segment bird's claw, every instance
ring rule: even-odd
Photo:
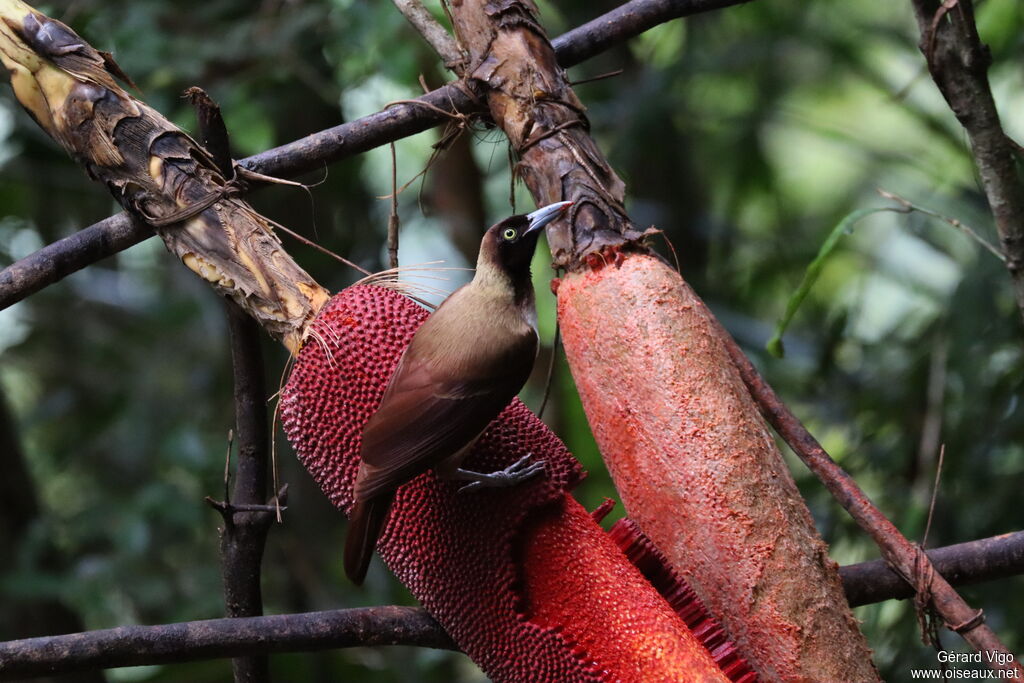
[[[467,478],[473,478],[471,482],[461,487],[458,492],[465,493],[482,488],[503,488],[517,485],[544,472],[545,466],[543,461],[530,462],[533,454],[527,454],[505,469],[490,473],[478,473],[465,470],[458,470],[459,474]]]

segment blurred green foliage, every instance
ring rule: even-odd
[[[877,213],[860,221],[831,254],[787,332],[784,360],[763,352],[770,330],[833,226],[854,210],[893,205],[875,193],[877,186],[969,224],[993,242],[995,232],[960,130],[923,69],[909,3],[782,3],[763,0],[658,28],[569,72],[575,80],[623,67],[624,75],[578,86],[596,137],[628,184],[630,213],[641,227],[657,225],[675,245],[684,274],[738,338],[786,400],[893,521],[912,539],[922,536],[939,447],[945,445],[945,468],[928,545],[943,545],[1024,528],[1024,416],[1018,399],[1024,372],[1021,323],[1002,264],[953,227],[920,214]],[[232,425],[230,369],[222,304],[152,239],[73,276],[0,314],[0,386],[13,407],[42,510],[19,546],[1,549],[0,602],[57,598],[78,612],[88,628],[213,617],[222,613],[216,531],[219,519],[201,500],[220,491],[227,431]],[[433,83],[442,77],[434,58],[390,4],[340,0],[213,0],[186,2],[70,0],[38,6],[116,56],[150,103],[187,129],[195,124],[181,91],[200,84],[222,105],[240,157],[417,95],[420,72]],[[0,103],[0,261],[3,265],[109,214],[116,208],[19,109],[5,88]],[[363,590],[350,587],[339,568],[344,520],[323,498],[278,437],[281,477],[292,489],[284,524],[272,529],[265,564],[265,600],[269,613],[411,601],[377,563]],[[390,155],[385,147],[304,178],[321,182],[312,195],[277,187],[253,197],[260,210],[370,268],[380,268],[390,188]],[[461,655],[397,648],[274,657],[273,668],[282,680],[476,681],[481,674]],[[1014,0],[987,0],[978,7],[979,26],[993,53],[992,83],[1009,134],[1024,139],[1024,6]],[[893,602],[857,609],[884,677],[902,681],[911,665],[932,666],[935,656],[920,644],[910,604]],[[613,493],[563,361],[558,363],[547,418],[592,473],[578,495],[591,508]],[[837,562],[876,558],[876,549],[794,457],[792,468]],[[1013,651],[1024,649],[1024,578],[963,589]],[[401,198],[406,264],[442,258],[465,265],[432,216],[422,215],[418,181]],[[478,127],[472,134],[488,220],[509,213],[507,148],[501,134]],[[110,672],[110,679],[215,681],[228,677],[227,661]],[[554,36],[615,4],[565,0],[540,4],[545,25]],[[337,291],[355,278],[322,255],[294,243],[292,253],[319,281]],[[437,132],[398,142],[399,182],[409,180],[426,165]],[[554,337],[547,259],[539,255],[535,267],[544,340]],[[281,375],[286,353],[267,341],[268,378]],[[543,369],[523,395],[535,407],[543,394]],[[520,187],[516,205],[533,206]]]

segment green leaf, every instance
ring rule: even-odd
[[[838,245],[840,238],[845,234],[851,232],[854,224],[864,218],[875,213],[893,210],[889,208],[857,209],[846,215],[832,230],[820,248],[814,260],[808,265],[798,289],[790,296],[784,315],[778,320],[773,336],[766,344],[767,351],[777,358],[784,357],[783,334],[808,293],[818,278],[826,260]]]

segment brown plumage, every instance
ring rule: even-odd
[[[482,241],[474,279],[448,297],[417,331],[393,374],[379,407],[365,427],[344,558],[346,573],[357,584],[362,582],[397,488],[433,466],[444,476],[471,481],[465,488],[511,485],[542,472],[543,463],[527,464],[529,453],[506,471],[486,474],[459,469],[460,462],[479,435],[520,390],[530,374],[537,352],[536,317],[529,265],[541,229],[572,203],[562,201],[525,216],[513,216],[489,228]]]

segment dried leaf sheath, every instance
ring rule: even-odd
[[[16,97],[34,119],[78,161],[94,179],[104,182],[118,201],[129,211],[151,224],[172,252],[225,296],[230,297],[294,352],[299,348],[305,328],[329,295],[290,258],[266,220],[238,197],[240,188],[223,177],[207,153],[190,137],[144,103],[135,99],[116,83],[114,76],[124,77],[110,56],[92,48],[69,28],[17,0],[0,0],[0,58],[8,70]]]

